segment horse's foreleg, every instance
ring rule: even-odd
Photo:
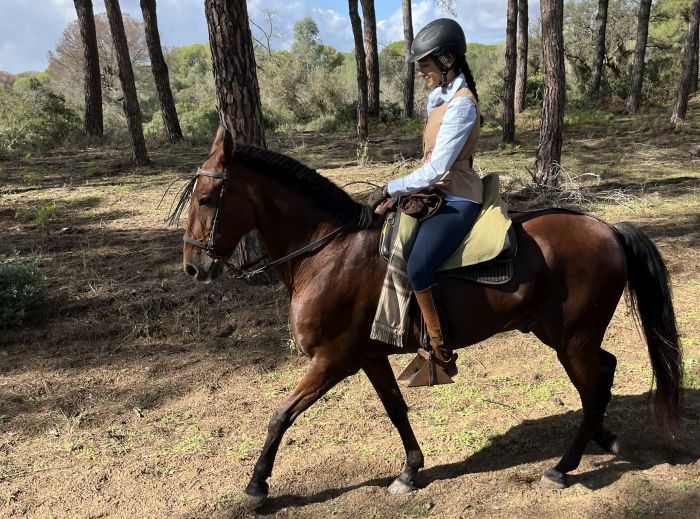
[[[540,487],[559,489],[566,487],[565,478],[566,473],[577,468],[587,443],[592,439],[608,452],[617,453],[620,448],[615,435],[603,428],[603,420],[606,408],[611,397],[611,392],[616,364],[615,356],[602,349],[596,343],[595,348],[573,357],[562,355],[558,356],[580,395],[583,409],[583,419],[572,442],[562,458],[556,466],[546,471],[541,480]]]
[[[334,363],[319,357],[314,357],[306,373],[293,390],[273,413],[268,426],[268,434],[260,455],[254,467],[253,474],[249,483],[245,490],[245,497],[244,504],[246,508],[253,509],[262,505],[267,498],[268,492],[268,485],[266,480],[271,474],[276,454],[284,433],[301,413],[308,408],[336,384],[348,376],[356,373],[359,369],[359,365],[355,367],[345,359],[343,363]]]
[[[407,412],[407,407],[399,388],[387,357],[370,358],[364,362],[362,367],[377,392],[388,415],[400,434],[406,453],[406,463],[402,472],[392,483],[389,487],[389,492],[393,494],[402,494],[416,488],[415,477],[419,469],[423,467],[424,458],[409,422]]]

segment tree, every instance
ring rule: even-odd
[[[368,137],[368,125],[367,121],[368,115],[367,74],[361,22],[359,15],[357,0],[348,0],[349,6],[349,14],[354,38],[355,48],[355,54],[357,73],[358,94],[357,115],[357,137],[360,142],[366,141]]]
[[[85,102],[84,115],[84,132],[90,136],[103,136],[102,94],[99,57],[93,8],[91,0],[74,0],[83,46],[84,74],[84,98]]]
[[[542,185],[553,186],[557,184],[560,169],[565,98],[565,78],[564,55],[563,26],[563,0],[541,0],[540,7],[540,13],[542,29],[543,79],[544,87],[543,92],[542,115],[540,129],[540,139],[536,154],[535,171],[536,181]]]
[[[222,124],[232,133],[235,142],[266,147],[254,51],[247,9],[245,0],[204,0],[212,59],[212,66],[216,89],[217,103]],[[244,263],[263,256],[262,247],[256,233],[251,233],[243,238],[239,247],[240,261]]]
[[[138,101],[132,65],[123,24],[121,11],[118,0],[105,0],[105,6],[109,22],[117,60],[120,82],[123,94],[123,106],[128,126],[132,152],[132,157],[137,166],[146,166],[149,162],[143,134],[141,110]]]
[[[599,0],[595,23],[595,32],[596,38],[595,53],[591,73],[590,95],[596,94],[600,88],[603,64],[606,50],[606,30],[608,15],[608,0]]]
[[[688,99],[693,81],[691,75],[693,71],[693,62],[697,59],[698,47],[698,36],[700,17],[700,0],[693,0],[692,6],[689,15],[688,30],[681,63],[681,73],[678,84],[676,104],[671,119],[672,123],[678,123],[684,120],[687,111],[688,103]]]
[[[84,78],[85,60],[83,43],[80,32],[79,21],[75,20],[68,25],[54,51],[49,52],[49,60],[48,73],[52,86],[71,102],[82,105],[85,100],[83,92],[75,88],[75,84],[80,84]],[[116,52],[110,32],[109,21],[105,13],[94,15],[94,20],[102,86],[103,111],[114,110],[122,111],[121,101],[123,96],[119,80]],[[148,73],[142,73],[141,67],[148,62],[148,50],[145,38],[143,23],[135,20],[125,13],[122,18],[128,44],[129,54],[134,72],[137,91],[142,95],[152,89],[152,76]]]
[[[372,116],[379,116],[380,81],[377,36],[376,21],[374,0],[361,0],[364,28],[364,43],[365,57],[368,85],[368,114]]]
[[[158,96],[164,127],[168,140],[172,142],[182,139],[183,135],[181,130],[170,84],[168,70],[163,54],[157,24],[156,0],[140,0],[145,27],[145,32],[155,84]]]
[[[514,142],[515,132],[515,113],[514,109],[515,93],[516,67],[516,36],[517,14],[517,0],[508,0],[507,11],[506,43],[505,48],[506,71],[504,81],[504,95],[503,122],[502,143],[510,143]]]
[[[692,95],[698,91],[698,74],[700,51],[698,48],[700,38],[698,32],[696,32],[695,40],[693,49],[695,49],[694,54],[691,71],[691,84],[689,93]]]
[[[403,97],[403,116],[410,119],[413,115],[414,93],[414,76],[415,78],[414,64],[406,61],[404,68]],[[402,0],[403,25],[404,33],[405,57],[407,61],[410,54],[413,37],[412,17],[411,0]]]
[[[627,102],[627,110],[631,113],[636,113],[639,109],[642,85],[644,76],[645,62],[645,58],[648,36],[650,10],[651,6],[652,0],[641,0],[638,14],[637,33],[634,58],[634,62],[629,92]]]
[[[515,89],[515,112],[520,113],[524,110],[526,93],[527,81],[528,46],[529,40],[528,31],[529,27],[528,0],[518,0],[518,46],[517,67]]]

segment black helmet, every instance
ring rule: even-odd
[[[419,31],[412,42],[410,55],[407,59],[407,62],[412,63],[430,55],[441,55],[447,52],[454,52],[457,56],[466,54],[466,41],[464,33],[459,23],[454,20],[445,18],[441,18],[430,22]]]

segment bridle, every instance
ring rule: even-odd
[[[220,221],[220,212],[229,178],[226,172],[208,170],[198,167],[195,177],[204,176],[223,180],[217,204],[213,223],[208,235],[203,241],[192,238],[185,233],[182,238],[184,242],[204,250],[214,260],[220,262],[233,271],[235,277],[247,279],[265,272],[275,266],[292,260],[300,256],[317,252],[339,235],[350,228],[352,224],[347,224],[338,228],[319,239],[283,257],[268,263],[262,267],[252,271],[248,270],[270,256],[265,255],[239,266],[228,260],[226,255],[216,251],[215,237]]]

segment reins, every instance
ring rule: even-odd
[[[204,176],[224,180],[222,186],[212,226],[206,241],[197,240],[188,236],[186,232],[183,236],[183,242],[190,244],[203,250],[216,261],[220,262],[231,271],[234,278],[241,279],[249,279],[255,276],[266,272],[276,266],[290,261],[303,255],[316,253],[336,237],[350,228],[350,224],[343,225],[313,242],[287,255],[277,259],[255,270],[248,270],[269,257],[267,254],[238,266],[219,253],[215,249],[215,236],[219,223],[219,211],[225,192],[228,175],[224,172],[206,170],[198,168],[195,177]]]

